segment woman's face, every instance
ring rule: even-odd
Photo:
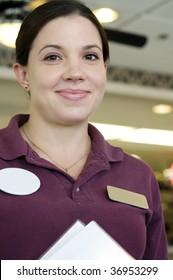
[[[34,41],[29,56],[28,64],[25,68],[26,74],[26,78],[29,84],[30,92],[30,113],[45,119],[45,120],[65,125],[70,125],[86,121],[91,114],[95,111],[101,102],[104,95],[106,79],[106,66],[103,60],[102,43],[99,33],[95,26],[87,19],[78,15],[62,17],[53,20],[43,27]]]

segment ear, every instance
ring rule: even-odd
[[[13,70],[19,83],[21,84],[21,86],[25,88],[27,86],[28,88],[29,84],[28,76],[27,72],[27,68],[18,63],[14,63],[13,66]]]

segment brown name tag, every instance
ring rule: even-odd
[[[127,204],[131,205],[145,209],[147,209],[149,208],[147,200],[145,196],[144,195],[129,191],[115,187],[111,186],[107,186],[108,195],[111,200]]]

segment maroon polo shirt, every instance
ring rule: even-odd
[[[107,142],[96,128],[89,124],[88,130],[92,141],[92,150],[85,165],[83,170],[77,180],[75,180],[67,174],[49,162],[41,158],[23,139],[19,131],[19,127],[28,120],[28,115],[19,115],[12,118],[9,124],[6,128],[0,130],[0,169],[12,167],[22,168],[32,172],[41,180],[41,186],[35,193],[28,195],[12,195],[0,190],[0,259],[38,259],[74,222],[78,219],[86,224],[93,220],[95,221],[117,241],[126,250],[136,259],[167,259],[167,244],[161,204],[159,186],[149,166],[141,161],[123,152],[121,148],[113,147]],[[113,201],[108,197],[107,190],[108,185],[144,195],[150,208],[146,209],[117,201]]]

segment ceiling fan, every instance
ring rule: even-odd
[[[0,21],[5,20],[15,20],[13,19],[23,20],[24,17],[36,7],[44,3],[50,1],[48,0],[12,0],[14,1],[6,0],[0,0]],[[113,29],[104,28],[107,35],[109,41],[116,43],[120,43],[126,45],[136,47],[143,47],[147,43],[147,39],[145,36],[138,34],[131,33]]]

